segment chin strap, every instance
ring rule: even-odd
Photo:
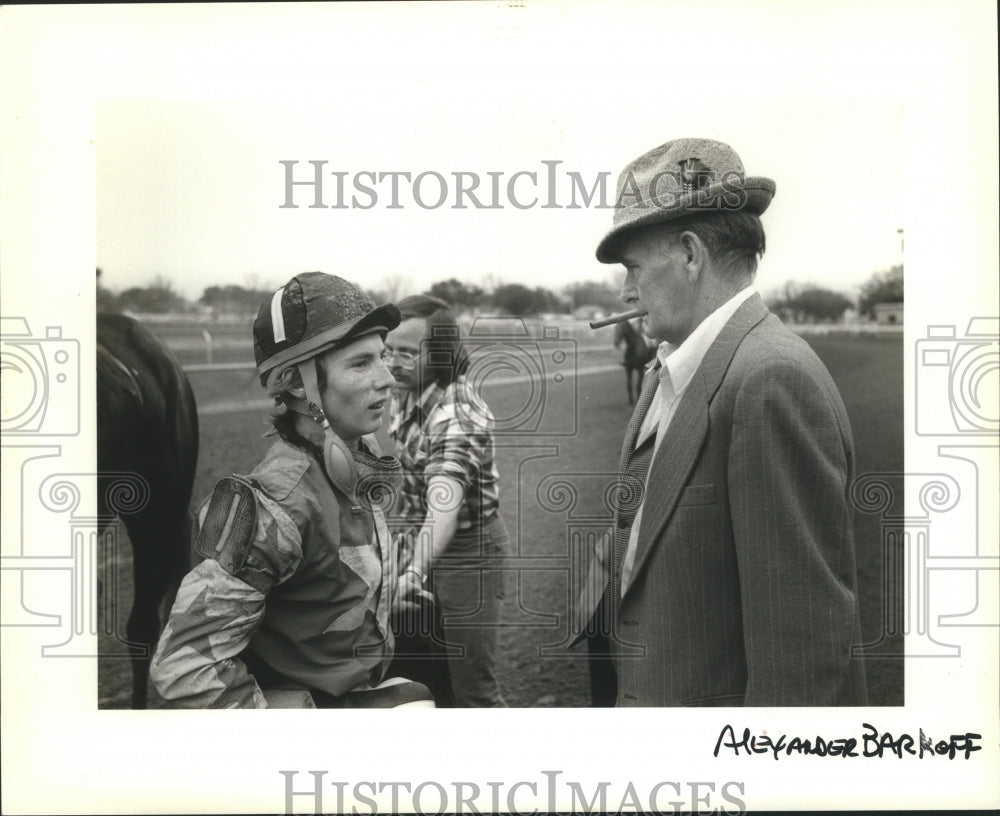
[[[358,480],[358,476],[351,451],[343,440],[333,431],[323,410],[317,375],[315,358],[310,358],[296,365],[304,387],[305,399],[293,401],[300,404],[291,404],[292,409],[308,416],[322,428],[324,433],[324,465],[327,475],[339,489],[356,502],[355,490]]]

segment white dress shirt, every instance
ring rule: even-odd
[[[661,365],[659,372],[660,383],[641,425],[635,444],[636,449],[655,432],[654,460],[680,399],[708,351],[726,324],[741,305],[758,290],[751,284],[739,292],[704,319],[681,344],[676,346],[666,341],[660,344],[657,350],[657,357]],[[644,505],[645,492],[632,525],[622,569],[621,590],[623,594],[629,583],[634,562]]]

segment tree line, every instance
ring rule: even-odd
[[[606,313],[623,309],[617,286],[607,281],[587,281],[571,284],[556,292],[541,286],[531,287],[519,283],[499,284],[488,289],[450,278],[433,284],[424,292],[449,302],[460,312],[491,311],[519,316],[545,314]],[[903,303],[903,267],[898,265],[871,275],[855,299],[821,286],[792,282],[764,295],[769,307],[787,322],[841,322],[849,310],[873,320],[876,303]],[[116,294],[102,285],[97,269],[97,307],[99,311],[127,311],[137,313],[207,313],[211,315],[254,314],[261,303],[271,296],[273,289],[231,284],[206,286],[197,302],[192,303],[180,295],[166,279],[158,278],[149,286],[127,288]],[[389,291],[375,289],[368,292],[376,302],[387,302],[406,294],[399,282]]]

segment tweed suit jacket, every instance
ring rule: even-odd
[[[611,639],[620,706],[806,706],[865,705],[867,700],[863,662],[850,658],[850,645],[861,642],[851,505],[848,493],[854,473],[853,441],[847,414],[832,378],[808,345],[783,325],[755,294],[739,307],[710,348],[682,396],[650,468],[631,579],[622,595]],[[591,571],[608,591],[618,591],[619,576],[608,576],[606,556]],[[590,612],[577,612],[576,625],[585,624]],[[580,597],[601,597],[593,586]]]

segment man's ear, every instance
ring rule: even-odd
[[[691,231],[684,231],[679,238],[679,243],[684,255],[684,263],[687,270],[689,282],[694,282],[700,278],[705,268],[708,257],[707,249],[699,236]]]

